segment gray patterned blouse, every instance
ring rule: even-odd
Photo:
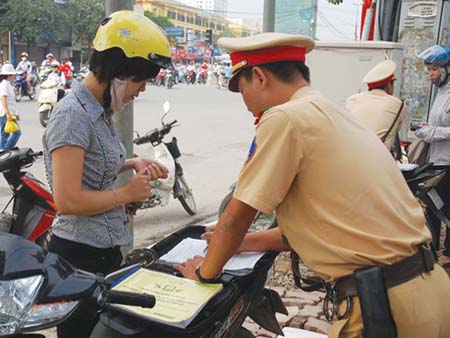
[[[73,145],[85,149],[82,179],[82,189],[102,191],[116,187],[115,181],[126,156],[126,151],[116,132],[111,119],[106,116],[103,108],[88,89],[81,83],[74,81],[71,92],[58,103],[52,113],[43,137],[43,150],[47,176],[50,185],[52,188],[52,166],[51,151],[66,145]],[[100,248],[106,248],[121,245],[128,245],[131,241],[131,235],[128,229],[124,207],[120,207],[95,215],[63,215],[58,213],[53,223],[52,231],[58,237]]]

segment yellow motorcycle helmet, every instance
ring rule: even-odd
[[[149,61],[163,68],[173,68],[170,52],[169,43],[165,33],[161,28],[149,19],[132,11],[123,10],[115,12],[103,20],[97,31],[93,42],[93,46],[96,51],[101,52],[115,47],[119,48],[123,51],[127,58],[139,57]]]

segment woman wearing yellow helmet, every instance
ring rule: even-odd
[[[162,30],[147,18],[129,11],[119,11],[103,20],[94,40],[94,51],[90,60],[90,71],[82,83],[74,82],[71,92],[58,103],[51,115],[43,139],[44,156],[47,174],[59,212],[53,223],[49,250],[57,253],[79,268],[96,273],[106,274],[118,268],[122,259],[120,247],[129,244],[131,239],[124,207],[127,203],[145,200],[150,194],[150,181],[167,176],[167,168],[153,161],[139,158],[126,160],[125,149],[115,131],[111,115],[122,110],[123,106],[144,91],[147,80],[157,75],[161,67],[171,67],[171,63],[168,40]],[[95,312],[83,309],[58,327],[58,337],[89,337],[96,322]],[[120,172],[133,169],[136,173],[126,185],[117,188],[115,181]]]

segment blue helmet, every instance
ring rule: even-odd
[[[444,46],[437,45],[430,47],[425,50],[421,53],[420,52],[419,57],[423,59],[426,64],[435,64],[440,66],[444,66],[450,63],[450,46]]]

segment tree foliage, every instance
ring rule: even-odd
[[[89,47],[102,20],[105,17],[104,0],[73,0],[69,1],[68,10],[68,23],[72,28],[73,37],[80,41],[81,46]]]
[[[68,5],[63,7],[54,3],[53,0],[3,0],[0,4],[0,31],[9,31],[13,32],[17,39],[27,43],[28,47],[32,47],[43,40],[58,40],[63,36],[68,37],[72,33],[74,37],[80,41],[82,47],[84,46],[89,47],[95,35],[97,29],[104,16],[104,0],[68,0]]]
[[[57,36],[59,27],[66,20],[66,15],[59,7],[49,0],[5,0],[0,6],[0,11],[2,14],[0,17],[0,31],[13,31],[18,39],[27,43],[28,47],[36,45],[40,41],[43,36]],[[57,17],[55,13],[59,14]]]
[[[150,11],[146,11],[145,10],[144,15],[158,25],[163,28],[168,27],[173,27],[174,25],[170,20],[169,18],[161,16],[158,16],[153,13]]]

